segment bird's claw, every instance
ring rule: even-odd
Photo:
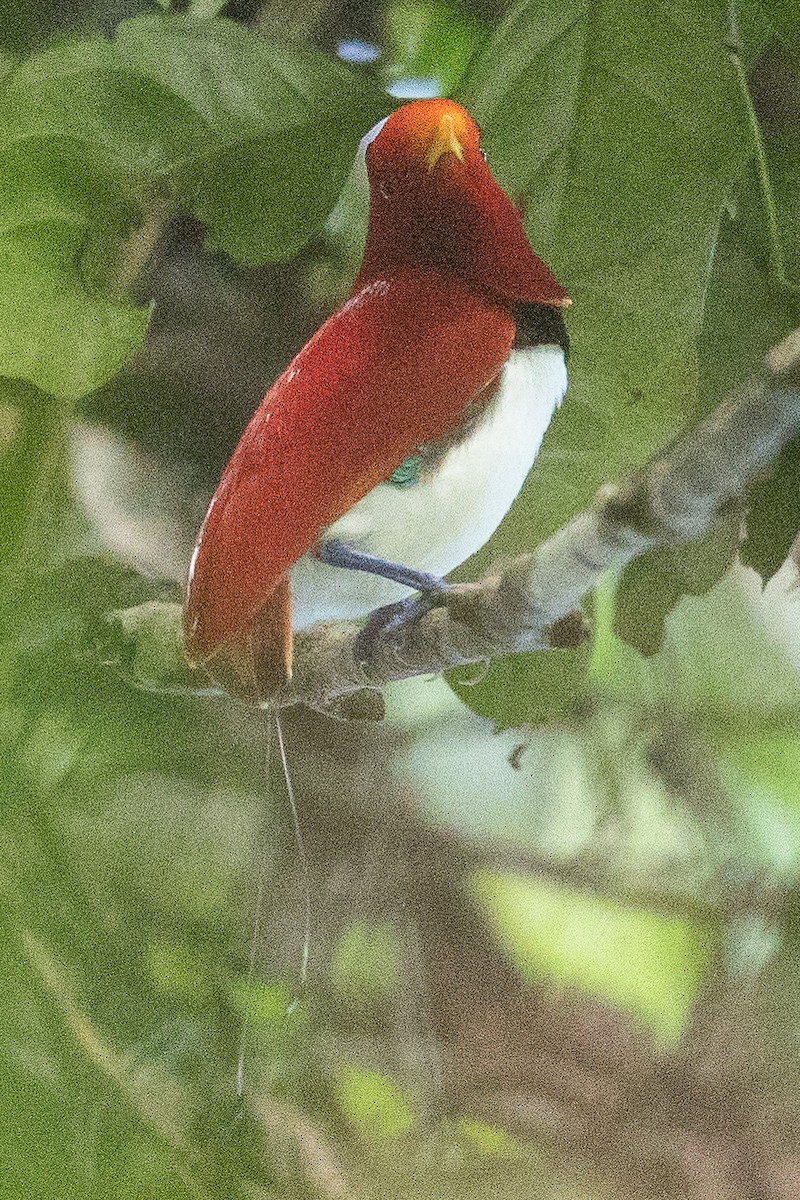
[[[371,614],[355,639],[353,650],[354,657],[359,664],[368,661],[377,643],[394,640],[406,626],[424,616],[433,609],[446,603],[449,588],[445,584],[441,589],[413,596],[379,608]]]

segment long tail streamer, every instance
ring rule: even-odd
[[[296,994],[287,1009],[287,1015],[291,1015],[302,1000],[307,986],[312,920],[310,878],[307,854],[294,791],[289,770],[282,727],[279,715],[276,710],[275,717],[275,726],[287,796],[292,818],[296,846],[303,884],[304,916],[304,933],[300,966]]]
[[[272,750],[276,736],[288,803],[292,819],[293,831],[302,878],[304,907],[304,928],[301,958],[295,995],[287,1007],[286,1015],[290,1016],[302,1001],[307,986],[311,937],[312,911],[309,867],[297,803],[289,769],[284,735],[279,715],[274,712],[274,722],[269,722],[265,755],[265,780],[269,791]],[[250,986],[256,976],[267,876],[266,855],[260,854],[259,859],[255,906],[246,980]],[[245,1061],[248,1044],[249,1022],[246,1014],[242,1019],[236,1075],[236,1093],[238,1101],[243,1099],[245,1079]]]

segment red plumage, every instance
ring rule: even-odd
[[[367,284],[317,332],[267,394],[246,429],[222,477],[200,535],[192,569],[186,613],[186,645],[191,660],[204,660],[223,642],[245,629],[294,562],[313,546],[321,531],[360,499],[421,444],[442,436],[458,422],[469,402],[496,377],[513,343],[515,324],[507,312],[477,296],[459,279],[424,270],[401,270],[388,279]]]

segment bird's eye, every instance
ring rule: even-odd
[[[484,162],[488,162],[488,154],[486,150],[482,147],[480,147],[479,150],[481,156]]]
[[[389,180],[382,180],[379,184],[379,190],[382,197],[387,200],[391,199],[395,191],[395,184]]]

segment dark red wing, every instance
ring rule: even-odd
[[[389,278],[374,281],[360,291],[318,331],[262,400],[223,474],[205,520],[193,558],[185,614],[186,647],[191,661],[208,659],[222,643],[246,630],[294,563],[315,544],[323,530],[375,486],[421,444],[441,436],[457,425],[468,402],[500,371],[513,342],[515,324],[507,312],[478,297],[456,279],[432,271],[404,270]]]

